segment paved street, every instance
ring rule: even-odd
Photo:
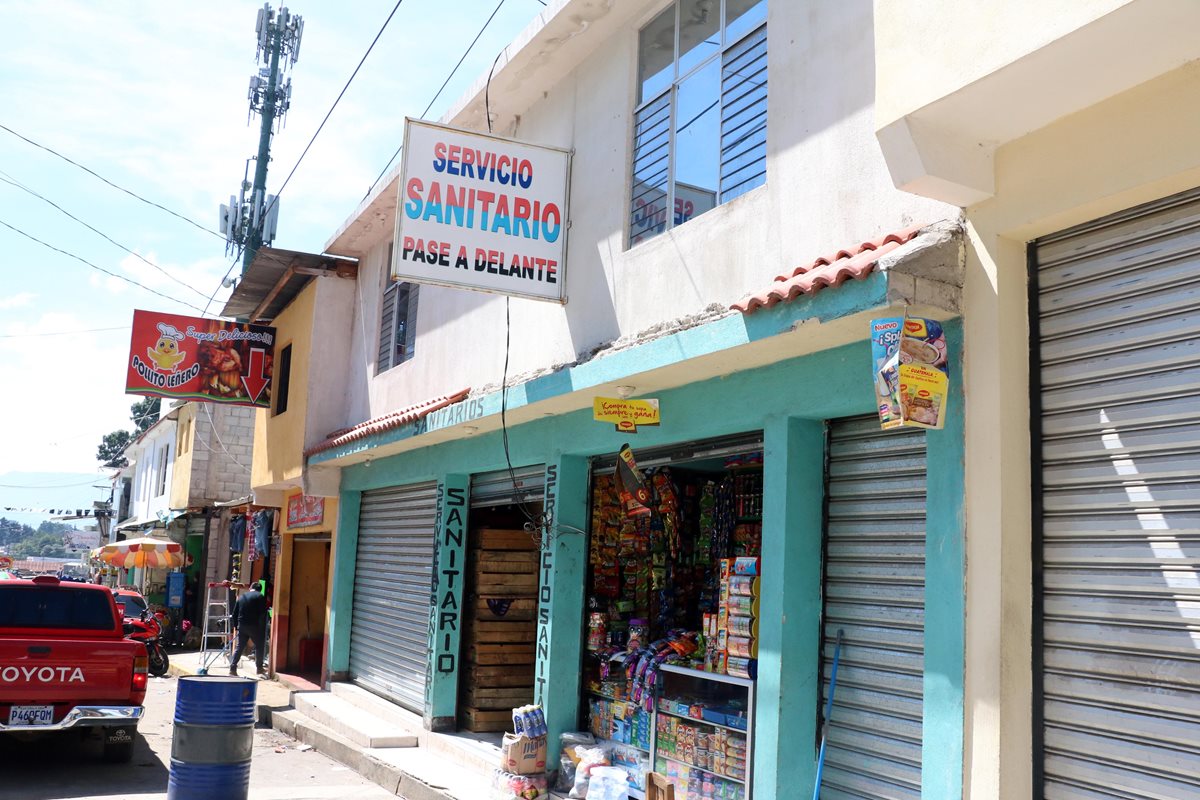
[[[0,800],[160,800],[167,796],[173,717],[177,678],[151,679],[146,701],[146,714],[138,728],[141,736],[131,763],[120,766],[101,762],[99,740],[63,735],[25,743],[0,740]],[[317,752],[300,750],[297,742],[271,729],[259,728],[255,733],[249,797],[253,800],[393,800],[396,796]]]

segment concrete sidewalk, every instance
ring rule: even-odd
[[[280,675],[258,681],[257,720],[315,749],[406,800],[481,800],[491,795],[491,773],[501,762],[498,734],[440,734],[425,730],[420,716],[350,683],[333,683],[328,691],[298,676]],[[228,674],[228,662],[224,655],[194,651],[170,652],[172,675],[199,675],[208,658],[208,674],[218,675]],[[254,675],[253,659],[242,660],[239,671],[244,678]]]

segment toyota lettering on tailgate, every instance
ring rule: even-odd
[[[61,683],[86,682],[82,669],[78,667],[61,666],[57,667],[45,666],[7,666],[0,669],[0,683],[16,683],[22,680],[27,683],[37,682],[46,683]]]

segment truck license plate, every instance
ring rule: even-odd
[[[25,725],[32,726],[49,725],[53,723],[53,706],[49,705],[42,706],[11,706],[8,725]]]

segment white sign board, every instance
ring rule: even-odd
[[[568,222],[567,208],[570,172],[570,151],[533,145],[406,118],[403,164],[398,199],[396,232],[391,271],[394,279],[565,303],[565,259]]]

